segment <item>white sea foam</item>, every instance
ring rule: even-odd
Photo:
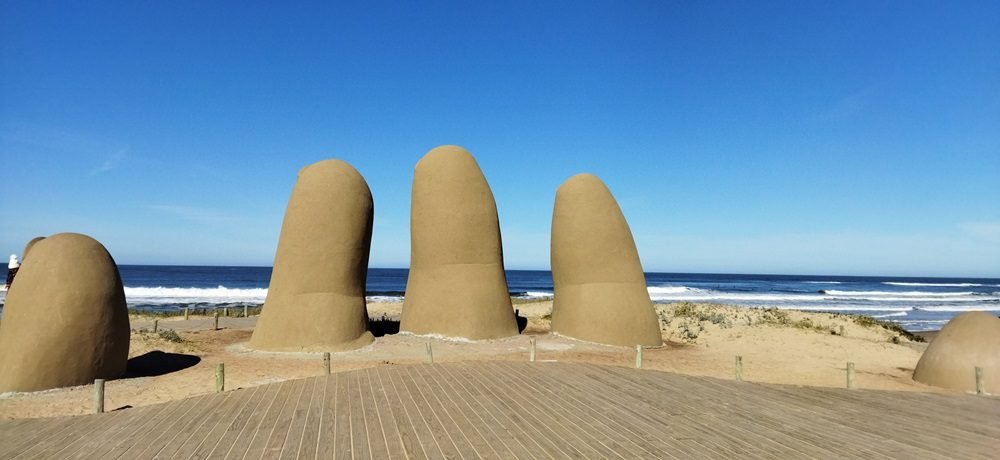
[[[964,292],[937,292],[915,291],[900,292],[886,291],[853,291],[831,290],[824,290],[822,293],[833,296],[851,296],[874,297],[964,297],[976,295],[976,293],[970,291]]]
[[[376,296],[366,296],[366,301],[371,302],[379,302],[394,303],[398,303],[403,301],[403,296],[389,296],[380,295]]]
[[[901,286],[915,286],[938,287],[978,287],[985,286],[987,285],[975,283],[930,283],[908,282],[883,282],[882,284],[888,285]]]
[[[263,303],[267,293],[267,288],[250,288],[246,289],[228,288],[221,286],[213,288],[180,288],[158,287],[124,287],[125,297],[129,303],[154,304],[201,303]]]
[[[555,295],[551,292],[541,291],[528,291],[523,294],[516,297],[518,298],[525,299],[546,299],[551,298]]]
[[[958,306],[942,306],[920,307],[916,310],[931,312],[955,312],[978,311],[1000,311],[1000,305],[996,306],[990,306],[976,305],[974,306],[965,308]]]
[[[872,315],[873,318],[882,318],[895,317],[906,316],[909,314],[906,312],[895,312],[886,314],[878,315]]]
[[[892,307],[870,306],[846,306],[827,304],[829,305],[797,305],[779,306],[778,309],[789,309],[809,311],[866,311],[889,312],[900,312],[905,313],[913,310],[913,307]]]

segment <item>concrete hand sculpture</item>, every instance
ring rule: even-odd
[[[436,334],[473,339],[488,339],[516,335],[518,331],[505,276],[498,215],[492,192],[476,161],[466,150],[456,146],[443,146],[431,150],[417,164],[413,181],[411,211],[411,263],[402,312],[401,330],[421,334]]]
[[[551,330],[565,336],[598,343],[626,346],[658,346],[662,344],[658,318],[649,297],[639,257],[629,226],[611,192],[597,176],[581,173],[569,179],[557,189],[553,214],[551,248],[551,265],[554,287],[554,294]]]
[[[352,166],[340,160],[325,160],[305,167],[300,171],[287,208],[281,230],[269,289],[261,316],[250,340],[250,348],[275,351],[339,351],[359,348],[372,342],[373,337],[369,330],[365,299],[365,291],[373,218],[373,201],[367,182]]]
[[[122,376],[126,370],[129,349],[130,329],[127,307],[122,283],[115,261],[102,244],[88,236],[74,233],[61,233],[32,242],[30,257],[26,257],[6,298],[0,330],[0,392],[15,391],[33,391],[92,383],[97,378],[110,379]]]

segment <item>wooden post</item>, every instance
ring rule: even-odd
[[[635,366],[638,370],[643,368],[643,348],[641,344],[636,344],[636,351]]]
[[[847,362],[847,389],[855,389],[855,364],[852,362]]]
[[[984,386],[984,371],[982,367],[977,366],[975,369],[976,395],[982,395],[985,393]]]
[[[531,362],[535,362],[536,360],[536,338],[534,337],[530,337],[529,339],[530,343],[529,354],[529,361]]]
[[[842,325],[840,325],[839,328],[839,335],[843,337],[844,335],[845,337],[845,327]]]
[[[216,370],[216,392],[224,392],[225,388],[225,376],[224,363],[218,363]]]
[[[324,364],[325,374],[330,376],[331,372],[331,354],[328,352],[324,352],[323,358]]]
[[[158,332],[158,319],[154,319],[153,326],[153,332],[156,333]]]
[[[429,364],[433,364],[433,357],[432,346],[430,341],[426,341],[426,362]]]
[[[95,387],[94,402],[95,413],[104,413],[104,401],[105,379],[95,379],[94,384]]]
[[[219,312],[217,309],[214,314],[214,330],[219,330]]]
[[[229,317],[229,309],[228,307],[224,307],[224,316]]]
[[[248,306],[246,305],[244,305],[243,310],[243,315],[246,319],[248,316]]]
[[[735,379],[738,381],[743,381],[743,373],[742,356],[738,355],[735,358]]]
[[[185,307],[184,312],[184,319],[187,320],[189,319],[189,307]]]

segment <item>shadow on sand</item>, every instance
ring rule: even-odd
[[[400,329],[400,321],[385,315],[378,318],[369,318],[369,324],[370,332],[376,337],[381,337],[387,335],[391,335],[399,333]],[[523,333],[526,327],[528,322],[527,318],[519,314],[519,310],[515,310],[515,316],[519,333]]]
[[[158,376],[182,370],[193,366],[199,363],[202,359],[196,356],[174,353],[167,353],[157,350],[129,359],[127,365],[126,378]]]

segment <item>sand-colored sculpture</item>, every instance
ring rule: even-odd
[[[987,312],[964,312],[948,322],[930,343],[918,362],[912,379],[929,385],[966,391],[975,391],[975,367],[982,367],[984,371],[984,390],[989,393],[1000,394],[1000,319]]]
[[[551,330],[565,336],[598,343],[627,346],[660,346],[662,342],[658,319],[648,294],[643,272],[631,231],[616,201],[610,191],[598,177],[588,174],[579,174],[566,181],[557,191],[553,214],[551,246],[551,267],[554,285],[554,295]]]
[[[362,176],[347,163],[339,160],[325,160],[305,167],[300,172],[287,207],[279,238],[270,285],[262,313],[249,344],[251,348],[275,351],[339,351],[359,348],[372,342],[374,338],[369,330],[365,299],[365,291],[373,217],[373,201],[368,185]]]
[[[33,391],[92,383],[97,378],[110,379],[122,376],[126,370],[129,348],[130,328],[123,286],[116,264],[104,246],[90,237],[74,233],[60,233],[41,240],[32,247],[7,295],[0,327],[0,392],[15,391]]]
[[[401,330],[421,334],[435,334],[479,340],[517,335],[518,331],[505,276],[498,215],[493,195],[487,182],[475,159],[463,148],[455,146],[442,146],[429,151],[416,165],[412,191],[411,212],[411,261],[401,318]]]
[[[22,260],[26,259],[29,252],[34,246],[36,244],[40,241],[45,239],[45,237],[40,236],[32,239],[27,243],[22,253]]]

